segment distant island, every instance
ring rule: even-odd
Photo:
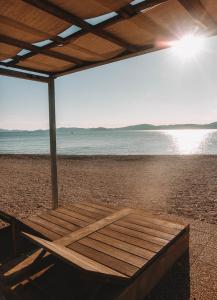
[[[217,129],[217,122],[212,122],[214,123],[204,124],[180,124],[162,125],[142,124],[126,126],[125,127],[109,128],[103,127],[89,128],[69,127],[63,127],[57,128],[57,133],[69,132],[72,134],[77,131],[97,130],[98,131],[113,130],[111,131],[118,130],[173,130],[194,129]],[[30,131],[26,130],[14,130],[0,129],[0,132],[27,132],[25,133],[31,132],[35,132],[39,133],[49,131],[47,130],[34,130]]]

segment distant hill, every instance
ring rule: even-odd
[[[212,122],[214,123],[204,124],[180,124],[162,125],[142,124],[126,126],[127,127],[111,128],[100,127],[94,128],[87,128],[69,127],[65,127],[57,128],[57,133],[66,133],[72,134],[76,132],[83,131],[91,131],[118,130],[169,130],[198,129],[217,129],[217,122]],[[32,132],[36,134],[44,132],[48,132],[48,130],[36,130],[32,131],[22,130],[14,130],[0,129],[0,132],[18,132],[22,133],[24,132],[28,134],[28,132]]]
[[[217,129],[217,122],[212,122],[214,123],[204,124],[181,124],[163,125],[159,125],[157,126],[149,124],[143,124],[128,126],[119,128],[119,129],[124,130],[168,130],[187,129]]]

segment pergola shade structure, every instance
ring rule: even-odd
[[[58,206],[57,172],[56,161],[56,135],[55,112],[54,79],[60,76],[146,53],[170,47],[172,41],[176,40],[188,33],[206,36],[216,35],[217,31],[217,5],[216,0],[101,0],[0,0],[0,67],[0,75],[4,75],[48,83],[49,95],[50,137],[52,186],[53,196],[53,209]]]
[[[1,66],[12,67],[56,77],[62,75],[114,61],[168,47],[170,42],[177,39],[186,32],[208,35],[216,34],[217,28],[217,6],[216,1],[210,0],[150,0],[140,1],[118,0],[85,0],[81,1],[73,0],[0,0],[0,56]]]

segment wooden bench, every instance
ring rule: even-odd
[[[72,265],[73,269],[85,272],[91,276],[106,279],[107,282],[116,282],[125,286],[120,291],[118,295],[110,299],[125,299],[142,300],[159,281],[177,260],[181,256],[188,250],[189,244],[189,226],[160,219],[142,210],[127,208],[123,208],[119,209],[93,203],[82,203],[84,202],[63,208],[63,207],[23,220],[23,224],[29,229],[21,233],[27,238],[50,253],[59,258]]]

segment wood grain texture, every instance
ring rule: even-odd
[[[75,266],[77,266],[89,271],[96,272],[104,273],[109,275],[116,276],[126,277],[126,276],[115,271],[97,262],[90,259],[83,255],[79,254],[79,253],[60,245],[58,245],[54,243],[24,232],[22,232],[22,234],[35,243],[57,256],[71,263]]]
[[[125,208],[100,220],[96,221],[96,222],[89,225],[76,231],[55,241],[56,244],[64,245],[68,245],[83,238],[88,235],[118,220],[124,216],[128,215],[131,211],[132,213],[132,209],[129,208]]]

